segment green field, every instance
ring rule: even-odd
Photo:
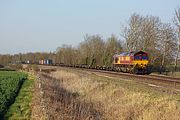
[[[33,87],[34,79],[35,79],[33,74],[28,74],[28,79],[24,81],[24,82],[19,92],[17,97],[16,98],[15,102],[10,106],[7,112],[4,116],[4,119],[18,119],[16,120],[23,119],[30,119],[31,115],[31,105],[32,95]]]
[[[0,118],[2,118],[10,105],[14,102],[17,95],[23,83],[27,78],[27,74],[21,72],[13,71],[0,71]]]

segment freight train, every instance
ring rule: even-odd
[[[33,64],[46,65],[53,65],[53,60],[51,59],[44,59],[37,61],[33,60],[35,61],[29,60],[22,62],[24,64]]]
[[[86,68],[91,69],[104,70],[120,72],[125,72],[135,74],[148,74],[150,73],[149,66],[149,61],[148,54],[145,52],[141,50],[139,51],[123,52],[124,53],[116,54],[113,57],[113,59],[112,66],[106,66],[90,65],[84,64],[68,65],[61,63],[52,63],[54,62],[50,59],[48,59],[40,60],[38,64],[43,65],[50,65],[66,67]]]
[[[149,64],[149,60],[148,53],[145,52],[141,50],[139,51],[123,52],[124,53],[116,54],[113,57],[113,59],[112,66],[101,66],[95,65],[97,66],[91,65],[82,64],[74,65],[67,65],[60,63],[62,64],[55,64],[55,65],[68,67],[85,68],[91,69],[104,70],[120,72],[123,72],[135,74],[149,74],[150,72]]]

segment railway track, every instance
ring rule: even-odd
[[[176,78],[167,76],[149,75],[140,75],[125,73],[120,72],[108,71],[103,70],[87,69],[83,69],[84,70],[94,73],[100,73],[106,75],[104,74],[109,75],[113,76],[112,75],[117,77],[133,80],[137,80],[139,82],[144,82],[153,84],[157,85],[161,85],[162,87],[162,85],[166,87],[172,87],[176,89],[179,89],[180,91],[180,78]],[[79,69],[83,70],[81,69],[83,68],[77,68],[75,69]]]
[[[84,70],[94,73],[98,73],[110,75],[113,76],[111,75],[118,77],[126,79],[137,80],[139,82],[144,82],[157,85],[162,85],[168,87],[172,87],[176,89],[179,89],[180,91],[180,78],[176,78],[167,76],[149,75],[141,75],[126,73],[118,72],[103,70],[90,69],[84,68],[69,67],[63,66],[57,66],[53,65],[50,67],[54,67],[59,68],[59,67],[66,68],[70,68],[80,70]],[[42,66],[47,66],[45,65],[39,65]],[[48,66],[50,66],[49,64]]]

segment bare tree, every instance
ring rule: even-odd
[[[161,22],[159,18],[158,17],[150,16],[146,16],[144,17],[137,14],[133,14],[130,18],[128,26],[124,28],[123,33],[122,35],[126,42],[127,50],[138,50],[142,49],[149,53],[151,63],[155,63],[153,62],[158,58],[155,56],[158,56],[158,50],[155,48],[157,47],[156,42],[159,41],[160,37],[159,37],[160,32],[159,28],[160,29]]]
[[[177,51],[175,59],[175,72],[177,69],[178,61],[180,49],[180,8],[179,8],[175,11],[175,15],[174,22],[176,26],[177,30],[176,29],[177,33],[177,36],[178,40],[177,45],[178,43],[177,47]]]
[[[103,55],[105,51],[105,44],[102,38],[103,37],[98,36],[100,35],[95,35],[91,36],[87,35],[86,34],[85,39],[81,44],[80,42],[79,48],[81,52],[83,58],[82,58],[85,63],[89,65],[103,65]]]
[[[122,36],[125,38],[127,50],[135,50],[137,49],[139,45],[138,46],[139,42],[138,44],[139,41],[138,41],[140,37],[141,28],[141,24],[143,20],[142,16],[141,16],[137,14],[133,14],[130,19],[129,22],[128,26],[124,28],[123,33],[122,31]]]
[[[112,36],[108,38],[105,44],[105,48],[104,59],[104,65],[106,65],[110,66],[112,64],[113,58],[112,58],[114,54],[122,51],[122,45],[120,40],[118,40],[118,38],[114,35],[110,35]]]
[[[8,55],[0,55],[0,65],[4,65],[4,66],[9,64],[9,62],[10,64],[12,60],[12,56],[7,54]]]
[[[161,54],[159,55],[162,55],[161,60],[161,68],[163,68],[165,63],[165,62],[169,64],[172,60],[174,57],[174,52],[176,49],[176,42],[177,44],[176,38],[175,31],[173,27],[169,24],[162,24],[161,32],[161,36],[160,36],[161,38],[159,42],[158,40],[158,49],[159,49]]]

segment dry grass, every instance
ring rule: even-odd
[[[72,76],[66,76],[66,78],[60,79],[58,80],[49,76],[42,74],[41,76],[43,93],[43,97],[45,101],[44,103],[46,104],[45,107],[46,111],[47,119],[58,120],[103,120],[102,113],[97,109],[95,109],[94,104],[86,102],[87,101],[80,101],[78,98],[79,94],[75,92],[70,91],[64,88],[63,84],[62,83],[67,80],[67,81],[72,79]]]
[[[34,84],[33,95],[31,107],[32,110],[31,117],[32,120],[44,120],[46,119],[44,113],[45,115],[43,108],[42,110],[43,106],[42,108],[42,104],[41,102],[43,98],[42,97],[40,88],[39,83],[40,85],[40,80],[37,76],[35,79],[37,79],[33,82],[35,82]]]
[[[180,72],[178,71],[176,72],[169,72],[165,74],[160,74],[159,72],[153,73],[151,73],[151,75],[155,75],[164,76],[169,76],[173,77],[180,78]]]
[[[143,89],[133,91],[122,85],[125,85],[129,87],[133,87],[135,85],[130,83],[132,82],[122,81],[125,83],[110,82],[114,80],[109,78],[94,76],[96,75],[90,75],[84,72],[80,72],[68,70],[59,70],[61,71],[53,72],[51,75],[56,78],[63,81],[62,84],[63,88],[71,92],[72,93],[76,93],[80,96],[76,97],[81,101],[85,101],[89,103],[93,103],[94,107],[99,108],[103,114],[104,118],[106,118],[109,120],[179,120],[180,112],[180,106],[179,101],[176,100],[172,95],[168,95],[158,96],[154,95],[153,91],[147,92],[143,91]],[[145,86],[145,89],[149,89],[148,87],[146,88]],[[140,89],[138,88],[136,87],[136,89]]]

